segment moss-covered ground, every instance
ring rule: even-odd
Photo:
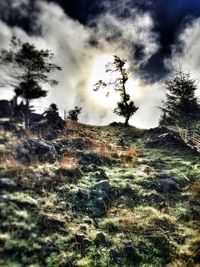
[[[65,266],[99,266],[178,267],[187,267],[200,266],[200,162],[199,155],[193,154],[188,150],[167,146],[149,148],[148,143],[149,135],[144,131],[129,127],[113,126],[99,127],[68,123],[68,130],[56,139],[66,146],[63,154],[55,163],[41,162],[34,158],[32,162],[27,164],[21,164],[11,155],[20,139],[14,134],[1,131],[1,157],[0,178],[10,178],[14,184],[5,186],[0,189],[0,266],[20,267],[25,266],[35,267],[46,266],[50,267]],[[175,183],[170,187],[166,187],[162,183],[171,180]],[[103,180],[105,185],[100,185]],[[82,157],[86,154],[87,158]]]

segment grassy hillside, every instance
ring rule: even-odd
[[[167,266],[172,267],[200,266],[200,162],[199,155],[177,143],[167,142],[152,144],[152,140],[156,139],[160,133],[136,129],[132,127],[125,128],[119,125],[102,127],[84,125],[68,121],[64,131],[52,134],[47,131],[45,135],[23,134],[22,130],[16,131],[1,130],[0,137],[0,266],[49,266],[128,266],[151,267]],[[41,151],[27,154],[26,140],[34,140],[39,138],[46,140],[57,149],[53,158]]]

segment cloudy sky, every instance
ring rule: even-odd
[[[0,0],[0,48],[8,48],[10,39],[14,35],[25,41],[33,43],[39,48],[51,49],[55,55],[55,62],[63,68],[62,72],[55,73],[54,77],[59,81],[59,85],[53,89],[49,88],[48,97],[34,103],[40,112],[53,102],[59,106],[61,114],[77,105],[83,106],[83,111],[80,117],[81,121],[92,124],[106,124],[114,120],[120,122],[120,118],[113,114],[113,109],[118,99],[117,93],[111,92],[109,97],[106,97],[104,92],[93,92],[92,85],[100,79],[108,79],[104,66],[115,54],[127,60],[127,67],[129,74],[128,91],[139,109],[130,121],[131,124],[140,127],[152,127],[157,125],[159,117],[159,107],[165,94],[163,87],[163,81],[181,64],[184,70],[190,70],[193,78],[199,79],[200,71],[200,0],[194,0],[101,0],[34,0]],[[0,88],[0,99],[13,97],[13,89],[7,84]],[[1,67],[0,72],[2,81],[5,76]]]

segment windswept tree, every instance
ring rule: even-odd
[[[25,127],[27,130],[29,126],[29,122],[30,104],[31,100],[37,99],[43,97],[47,96],[47,91],[42,88],[42,85],[46,83],[52,86],[59,84],[56,80],[49,78],[49,75],[53,72],[57,70],[61,70],[61,68],[55,64],[52,63],[54,55],[50,50],[38,50],[35,45],[27,42],[25,44],[15,37],[13,37],[11,41],[9,50],[2,49],[0,58],[2,65],[11,66],[10,75],[12,78],[11,84],[14,88],[17,97],[21,97],[25,102],[26,107],[24,116],[25,118]]]
[[[128,75],[125,66],[126,61],[119,58],[118,56],[114,55],[114,59],[113,62],[107,64],[106,67],[106,72],[110,72],[111,73],[115,72],[118,73],[118,76],[114,81],[107,83],[101,80],[98,81],[94,86],[94,91],[98,91],[101,88],[109,87],[111,86],[113,87],[115,91],[119,92],[121,100],[117,103],[117,107],[114,109],[114,113],[125,118],[125,120],[124,125],[127,126],[129,122],[129,120],[138,109],[130,98],[130,96],[127,92],[126,88],[126,84],[128,80]]]
[[[68,112],[68,117],[67,117],[69,120],[78,121],[78,117],[81,113],[82,109],[82,107],[74,106],[76,107]]]
[[[166,99],[163,103],[163,107],[161,107],[162,114],[160,120],[160,125],[171,126],[178,126],[188,128],[194,125],[199,118],[200,107],[197,98],[195,94],[197,89],[197,84],[195,80],[191,78],[190,73],[186,73],[181,70],[177,71],[173,77],[165,82],[166,95]]]

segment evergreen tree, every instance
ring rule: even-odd
[[[125,118],[125,120],[124,125],[127,126],[130,118],[138,109],[139,108],[135,106],[134,102],[130,99],[130,95],[127,93],[126,88],[126,83],[128,80],[128,75],[126,70],[124,66],[125,66],[126,61],[121,59],[117,56],[115,54],[113,62],[109,63],[106,67],[106,72],[116,72],[120,75],[119,76],[114,82],[111,82],[107,84],[103,81],[101,80],[97,82],[94,86],[94,91],[98,91],[100,87],[106,87],[111,85],[114,86],[115,91],[119,92],[121,99],[121,101],[117,103],[117,107],[114,109],[114,113]]]
[[[166,101],[163,101],[163,107],[161,107],[162,112],[160,120],[160,125],[165,125],[178,126],[187,128],[193,125],[198,118],[200,109],[196,95],[195,97],[195,92],[197,88],[197,84],[196,84],[195,80],[190,77],[190,73],[186,73],[181,70],[178,72],[176,72],[173,78],[165,82],[165,88],[167,92],[166,95]]]
[[[60,67],[52,63],[53,57],[53,53],[48,50],[39,50],[32,44],[27,43],[23,43],[14,36],[11,41],[10,48],[9,50],[1,50],[1,64],[7,65],[11,65],[12,69],[10,74],[12,77],[12,86],[14,82],[14,86],[15,92],[17,97],[20,97],[25,100],[26,109],[25,114],[25,127],[27,130],[29,126],[29,122],[30,104],[31,100],[36,99],[47,96],[47,91],[42,89],[42,84],[46,83],[52,86],[58,84],[57,80],[49,79],[49,74],[57,70],[61,70]]]
[[[46,118],[48,125],[49,125],[53,128],[59,129],[64,127],[64,122],[60,116],[59,115],[58,108],[56,104],[52,103],[49,107],[44,113],[45,118]]]
[[[82,107],[74,106],[76,107],[68,112],[68,117],[67,117],[69,120],[78,121],[78,117],[80,114],[82,110]]]

